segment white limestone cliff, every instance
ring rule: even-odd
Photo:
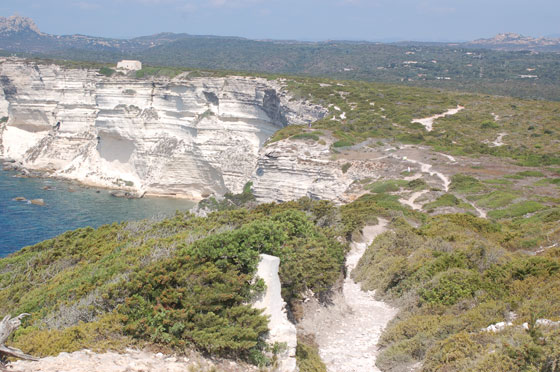
[[[304,197],[341,201],[343,193],[354,180],[342,173],[341,166],[336,161],[332,161],[328,143],[321,143],[313,141],[296,141],[288,139],[272,143],[261,149],[258,159],[256,170],[252,178],[254,194],[260,202],[277,202],[296,199]]]
[[[173,79],[163,78],[137,79],[131,76],[116,74],[108,78],[91,69],[73,69],[12,58],[0,60],[0,117],[9,116],[8,122],[0,126],[0,156],[20,162],[25,168],[47,171],[55,176],[77,180],[85,184],[130,190],[140,193],[181,196],[196,199],[228,191],[240,192],[255,170],[259,151],[267,138],[277,130],[288,124],[306,124],[323,116],[326,111],[318,106],[291,99],[278,81],[247,77],[193,77],[183,74]]]
[[[257,276],[263,279],[266,285],[266,292],[252,306],[258,309],[264,309],[264,314],[269,316],[269,330],[268,342],[272,344],[277,343],[287,346],[277,355],[278,361],[276,371],[281,372],[293,372],[297,370],[295,354],[297,345],[297,333],[295,325],[288,320],[286,310],[286,304],[281,296],[281,282],[278,274],[279,270],[280,260],[278,257],[261,254],[257,272]]]

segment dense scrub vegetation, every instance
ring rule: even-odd
[[[50,355],[62,351],[72,351],[87,347],[97,350],[149,343],[179,350],[191,347],[216,355],[246,359],[258,364],[267,362],[262,353],[267,348],[262,339],[267,330],[267,319],[247,304],[263,289],[261,282],[253,280],[259,253],[273,254],[281,258],[280,274],[283,285],[283,295],[297,318],[299,298],[308,288],[320,298],[327,298],[331,287],[341,274],[346,245],[340,242],[340,236],[348,236],[369,222],[375,222],[375,215],[393,216],[410,213],[395,200],[373,195],[339,209],[328,202],[305,199],[295,202],[259,205],[251,209],[237,208],[214,212],[204,218],[188,213],[177,213],[175,217],[157,221],[144,221],[102,226],[98,229],[86,228],[68,232],[56,238],[31,246],[0,260],[0,312],[13,314],[27,312],[33,315],[14,336],[13,344],[34,355]],[[312,365],[316,365],[312,343],[300,345],[299,352],[310,356]],[[244,194],[229,199],[251,200]]]
[[[478,218],[467,214],[427,215],[403,206],[392,192],[397,188],[420,191],[427,186],[422,180],[403,182],[394,181],[371,183],[371,193],[339,208],[326,201],[301,200],[279,204],[253,205],[249,183],[242,194],[209,203],[205,209],[220,209],[204,217],[179,212],[173,217],[158,221],[142,221],[80,229],[24,249],[0,260],[0,312],[14,314],[27,311],[33,315],[13,337],[13,344],[34,355],[48,355],[85,348],[104,350],[151,344],[178,351],[194,347],[209,354],[241,359],[262,365],[270,363],[264,353],[271,348],[263,342],[268,320],[248,304],[264,287],[254,276],[260,252],[281,257],[280,274],[284,297],[295,320],[301,318],[301,295],[308,289],[326,301],[333,285],[342,275],[346,242],[366,224],[377,224],[377,217],[390,218],[392,231],[379,237],[361,260],[355,275],[367,289],[377,289],[377,295],[402,307],[400,313],[383,335],[378,363],[383,370],[403,371],[421,361],[425,371],[486,370],[541,370],[558,359],[559,328],[542,326],[536,319],[559,320],[560,248],[551,246],[537,254],[519,253],[526,249],[535,251],[539,242],[556,239],[560,233],[558,208],[547,208],[528,217],[505,218],[498,222]],[[297,351],[301,371],[325,371],[312,338],[300,338]],[[461,175],[454,178],[451,189],[457,193],[481,192],[502,182],[483,183],[472,177]],[[498,333],[482,331],[486,326],[510,319],[513,325]],[[451,194],[446,194],[435,203],[463,203]],[[504,199],[488,193],[489,204]]]
[[[393,230],[378,237],[362,258],[354,275],[368,289],[375,290],[378,297],[394,302],[401,306],[401,311],[381,337],[380,345],[383,349],[376,363],[384,371],[405,371],[418,362],[422,363],[422,371],[553,371],[560,360],[560,327],[542,325],[537,319],[560,320],[560,314],[560,248],[551,248],[535,256],[504,249],[504,242],[510,239],[509,230],[500,224],[462,214],[430,217],[420,228],[414,228],[401,219],[392,221]],[[508,321],[514,323],[498,332],[487,331],[486,327],[496,323]]]
[[[479,49],[471,49],[455,46],[405,45],[369,43],[330,42],[324,43],[291,43],[256,41],[238,38],[200,37],[191,36],[153,47],[133,48],[129,51],[121,50],[127,46],[120,41],[118,49],[104,48],[93,50],[69,48],[45,53],[41,57],[86,61],[115,62],[121,59],[138,59],[147,64],[177,68],[233,70],[277,74],[304,75],[318,77],[331,77],[348,80],[374,81],[503,95],[535,99],[560,100],[558,67],[560,60],[558,53],[507,52]],[[0,51],[0,55],[9,53]]]
[[[370,141],[367,145],[375,146],[371,139],[383,139],[402,143],[428,145],[438,151],[459,156],[493,156],[514,159],[518,164],[526,166],[560,165],[560,132],[557,124],[560,119],[560,105],[555,102],[534,101],[424,89],[374,83],[296,78],[287,81],[287,87],[295,97],[309,100],[329,108],[329,116],[313,124],[313,130],[323,133],[327,130],[336,138],[333,148],[352,146]],[[413,123],[414,119],[423,118],[442,113],[459,105],[465,107],[459,113],[436,120],[432,131],[427,131],[421,124]],[[271,141],[290,137],[303,132],[308,136],[318,133],[299,128],[288,127],[276,133]],[[505,145],[496,146],[491,143],[503,132]]]
[[[302,201],[283,205],[263,205],[251,210],[242,209],[214,212],[204,219],[185,212],[161,221],[145,221],[109,225],[96,229],[86,228],[68,232],[56,238],[26,248],[0,261],[1,313],[31,312],[32,317],[15,336],[14,343],[34,355],[45,355],[87,347],[99,348],[116,347],[134,342],[159,344],[178,349],[193,347],[217,355],[241,358],[259,363],[264,347],[263,336],[267,331],[267,319],[248,304],[263,288],[261,282],[253,280],[260,252],[282,257],[281,275],[284,298],[290,303],[296,302],[303,290],[310,289],[319,295],[325,294],[340,275],[344,258],[345,245],[335,239],[336,234],[326,227],[326,222],[336,210],[330,203]]]

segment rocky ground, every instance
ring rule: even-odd
[[[258,367],[227,361],[212,361],[196,355],[185,357],[180,357],[165,355],[161,353],[154,353],[132,349],[127,349],[125,353],[108,352],[100,354],[88,350],[84,350],[71,353],[61,353],[55,357],[46,357],[37,362],[29,361],[19,361],[9,364],[7,371],[20,372],[139,372],[183,372],[187,371],[194,372],[218,371],[233,372],[258,371]]]
[[[348,274],[343,284],[342,290],[333,300],[332,305],[325,307],[313,302],[307,304],[306,314],[300,325],[300,330],[305,333],[314,334],[319,348],[319,353],[329,372],[350,372],[379,371],[375,366],[378,340],[387,323],[396,315],[397,309],[374,299],[374,293],[362,291],[360,284],[354,282],[349,275],[373,239],[385,230],[387,221],[381,219],[379,224],[375,226],[368,226],[363,229],[363,239],[352,243],[350,252],[347,257],[346,269]]]

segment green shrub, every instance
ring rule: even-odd
[[[327,370],[325,365],[322,361],[319,355],[318,348],[314,341],[310,337],[306,337],[298,336],[298,342],[296,350],[296,354],[297,364],[300,372],[326,372]]]
[[[346,163],[344,164],[343,164],[341,169],[343,173],[346,173],[352,165],[351,163]]]
[[[333,143],[333,147],[337,148],[353,146],[354,144],[351,142],[347,140],[340,140]]]
[[[425,362],[423,367],[423,371],[430,372],[443,371],[463,371],[468,370],[475,357],[484,350],[469,334],[463,332],[452,336],[436,344],[428,351]]]
[[[480,282],[479,275],[469,270],[459,269],[451,269],[436,276],[432,282],[425,288],[421,291],[420,296],[425,303],[432,304],[452,305],[463,299],[473,297],[475,293],[480,287]]]
[[[487,120],[481,123],[481,129],[495,129],[499,128],[499,125],[493,121],[489,120]]]
[[[107,77],[108,77],[112,76],[115,72],[116,71],[112,69],[104,66],[100,68],[99,73]]]
[[[383,181],[379,181],[366,186],[365,188],[370,191],[374,193],[378,193],[395,192],[399,191],[401,187],[408,185],[408,182],[403,180],[385,180]]]

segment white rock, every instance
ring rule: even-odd
[[[172,194],[198,199],[204,196],[227,191],[240,192],[255,169],[259,150],[270,135],[287,124],[306,124],[326,115],[326,110],[302,101],[291,100],[279,82],[258,78],[239,77],[197,78],[180,77],[173,79],[160,78],[140,79],[118,75],[108,78],[91,69],[69,69],[54,65],[40,65],[20,59],[9,59],[0,64],[0,93],[0,118],[8,112],[9,120],[5,130],[0,129],[0,157],[11,158],[22,162],[25,167],[42,170],[53,170],[57,176],[78,180],[87,184],[125,189],[156,194]],[[60,122],[60,129],[53,129]]]
[[[278,372],[290,372],[297,371],[295,355],[297,343],[297,333],[295,325],[288,320],[286,310],[286,304],[281,296],[281,283],[278,273],[280,262],[279,257],[261,254],[257,272],[257,276],[263,279],[266,285],[266,290],[262,297],[255,302],[252,306],[258,309],[264,309],[264,314],[269,316],[269,333],[268,342],[272,344],[276,343],[285,344],[287,347],[286,351],[278,355]]]

